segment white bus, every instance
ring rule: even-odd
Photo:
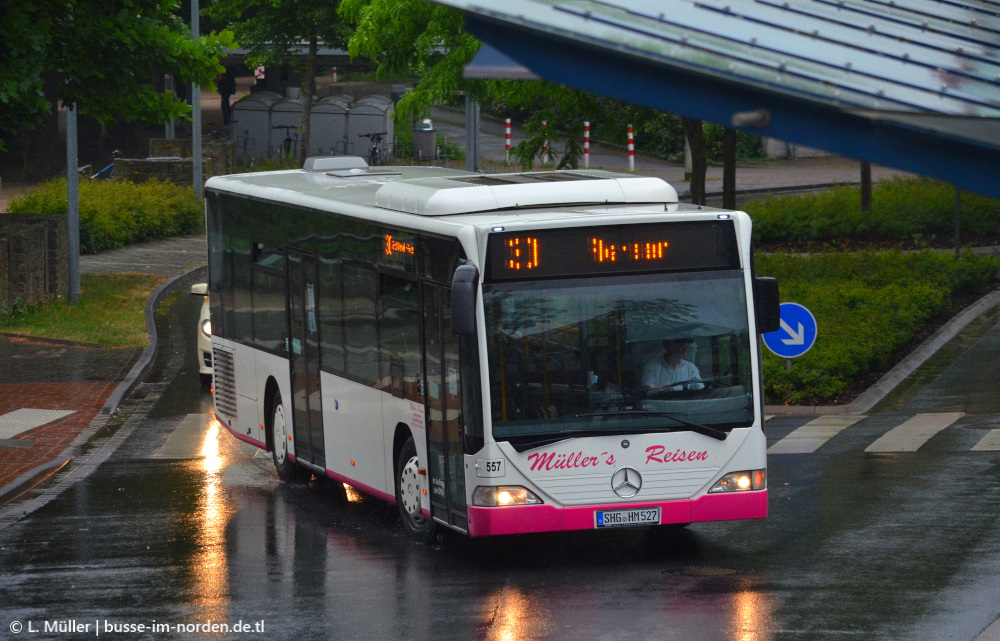
[[[768,514],[759,333],[777,329],[777,283],[754,275],[750,220],[745,213],[679,204],[675,189],[660,179],[597,171],[556,171],[483,175],[431,167],[370,168],[356,158],[315,158],[298,170],[214,177],[206,188],[215,411],[233,436],[271,452],[280,479],[317,473],[398,505],[407,533],[425,541],[441,526],[474,536],[760,518]]]

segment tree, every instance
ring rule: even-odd
[[[317,54],[320,43],[330,46],[343,46],[346,42],[347,31],[338,17],[338,0],[216,0],[206,12],[214,19],[228,21],[238,43],[249,50],[247,61],[250,66],[278,66],[287,59],[292,48],[304,42],[307,46],[306,61],[297,65],[303,76],[302,96],[305,103],[301,127],[302,134],[299,152],[300,161],[304,161],[308,154],[311,131],[311,106],[316,94]]]
[[[424,0],[341,0],[339,12],[343,20],[355,28],[347,44],[351,57],[366,57],[374,64],[377,79],[401,75],[420,78],[418,85],[404,95],[397,106],[400,120],[420,117],[428,112],[432,104],[446,100],[458,91],[470,91],[475,96],[483,91],[481,82],[465,80],[462,70],[479,49],[480,42],[462,29],[463,15],[458,11],[429,3]]]
[[[723,139],[723,209],[736,209],[736,172],[737,150],[737,130],[728,127],[724,128]]]
[[[348,49],[352,57],[365,56],[375,64],[377,78],[404,75],[420,78],[420,82],[399,101],[396,114],[398,122],[425,117],[432,104],[449,101],[457,90],[468,93],[492,113],[518,115],[528,137],[512,150],[522,168],[530,169],[541,153],[545,137],[541,123],[546,121],[550,147],[558,132],[566,137],[564,152],[557,164],[558,168],[575,167],[582,153],[583,121],[590,121],[593,134],[604,140],[624,144],[626,139],[625,123],[635,123],[641,140],[654,141],[654,146],[675,148],[672,153],[683,154],[682,128],[678,117],[545,81],[467,80],[462,71],[478,51],[481,42],[462,30],[462,14],[455,10],[431,4],[423,0],[340,0],[340,16],[356,28],[348,43]],[[707,164],[705,139],[701,121],[691,121],[698,123],[698,131],[684,129],[696,137],[696,153],[700,153],[698,197],[703,199]]]
[[[0,131],[0,150],[5,137],[32,130],[52,107],[42,94],[42,74],[57,71],[64,79],[57,96],[65,104],[77,103],[78,111],[108,126],[120,119],[162,123],[190,112],[190,107],[169,93],[156,91],[149,81],[154,74],[170,74],[205,87],[213,87],[214,78],[223,70],[218,61],[225,48],[234,46],[230,32],[213,33],[194,40],[189,28],[175,14],[180,5],[176,0],[104,0],[95,3],[78,0],[4,0],[0,5]]]
[[[37,64],[38,59],[46,55],[46,49],[51,38],[51,24],[45,20],[47,9],[43,3],[32,0],[9,0],[5,3],[0,3],[0,39],[4,44],[0,48],[0,151],[5,149],[3,136],[13,136],[36,127],[49,106],[42,91],[42,73],[46,68]]]
[[[692,164],[692,175],[690,183],[691,204],[705,205],[706,189],[707,161],[705,150],[705,140],[703,124],[700,120],[689,118],[682,118],[683,123],[689,146],[691,150]]]
[[[530,136],[512,151],[523,168],[530,168],[541,153],[544,137],[542,122],[548,122],[548,132],[564,132],[567,136],[565,152],[558,164],[560,168],[575,167],[582,152],[583,121],[598,110],[594,106],[605,98],[551,83],[540,81],[470,80],[463,77],[463,69],[472,59],[481,45],[480,41],[463,31],[461,12],[428,3],[423,0],[341,0],[340,13],[344,21],[356,27],[348,43],[348,49],[352,57],[365,56],[376,65],[376,77],[408,76],[421,78],[414,90],[405,94],[397,106],[397,119],[402,122],[426,116],[432,104],[449,101],[456,92],[463,92],[497,112],[519,112],[524,114],[523,127]]]

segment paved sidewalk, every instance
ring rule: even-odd
[[[150,361],[155,352],[155,335],[148,348],[110,348],[46,339],[0,335],[0,393],[0,504],[12,499],[61,467],[77,454],[82,444],[77,442],[91,424],[114,405],[140,381],[144,362]],[[81,273],[116,273],[135,272],[159,274],[181,286],[184,282],[175,279],[206,263],[205,236],[190,236],[151,242],[81,258]],[[147,312],[147,320],[156,301],[151,299]],[[167,291],[161,286],[159,296]]]

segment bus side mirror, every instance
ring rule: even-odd
[[[774,278],[768,277],[755,277],[754,282],[754,290],[756,304],[755,309],[758,333],[764,334],[780,330],[780,305],[778,281]]]
[[[473,335],[476,331],[476,298],[479,276],[478,269],[473,265],[459,265],[456,270],[452,280],[451,295],[451,309],[452,331],[454,335]]]
[[[191,286],[190,290],[191,294],[195,295],[199,295],[203,296],[208,295],[208,283],[196,283]]]

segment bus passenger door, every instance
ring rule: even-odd
[[[450,332],[450,297],[446,288],[425,282],[423,288],[423,322],[425,377],[425,402],[429,460],[430,496],[432,516],[464,530],[468,530],[464,477],[464,454],[462,442],[461,389],[459,377],[459,338]]]
[[[289,355],[291,373],[292,407],[296,459],[325,469],[323,425],[320,384],[320,345],[318,327],[317,285],[318,277],[316,255],[289,248],[287,261],[288,291]]]

